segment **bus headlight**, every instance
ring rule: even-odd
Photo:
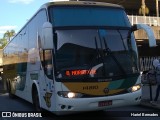
[[[64,91],[60,91],[57,93],[60,97],[69,98],[81,98],[83,95],[81,93],[77,93]]]
[[[129,88],[128,91],[131,92],[135,92],[141,89],[141,85],[140,84],[136,84],[138,85],[135,85]]]
[[[67,95],[68,98],[75,98],[76,94],[77,93],[69,92]]]

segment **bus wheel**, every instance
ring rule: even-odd
[[[34,89],[32,94],[33,100],[33,104],[36,110],[37,111],[41,111],[40,103],[39,100],[38,91],[35,89]]]
[[[14,97],[15,99],[15,96],[12,92],[10,83],[9,85],[8,83],[7,87],[9,95],[9,97],[13,99]]]

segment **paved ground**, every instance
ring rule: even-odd
[[[141,105],[148,107],[155,108],[156,109],[160,109],[160,94],[158,100],[156,104],[151,104],[150,102],[152,97],[152,101],[155,97],[156,91],[157,86],[155,85],[156,86],[151,86],[151,87],[148,85],[143,85],[142,90],[142,96]]]
[[[1,79],[0,80],[0,93],[5,93],[6,91],[5,89],[4,91],[3,83]]]

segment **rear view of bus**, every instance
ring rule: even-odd
[[[37,110],[43,108],[49,111],[55,112],[57,114],[62,114],[65,112],[105,110],[109,108],[122,106],[139,104],[141,99],[141,87],[138,57],[136,42],[134,36],[133,31],[143,28],[147,32],[150,46],[155,46],[155,40],[152,31],[146,25],[139,25],[132,27],[123,8],[117,5],[97,2],[53,2],[43,5],[39,10],[28,22],[16,36],[4,49],[4,74],[10,96],[16,95],[34,104]],[[13,61],[10,60],[14,57]],[[13,46],[19,46],[19,48]]]

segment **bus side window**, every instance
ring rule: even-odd
[[[44,50],[43,52],[44,58],[44,62],[43,60],[44,64],[44,70],[46,75],[49,79],[53,79],[53,67],[52,54],[52,50]]]

